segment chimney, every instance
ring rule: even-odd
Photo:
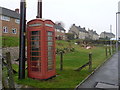
[[[38,3],[37,14],[36,18],[42,18],[42,0],[38,0]]]
[[[75,26],[75,24],[72,25]]]
[[[15,9],[15,12],[19,14],[19,9],[17,9],[19,8]]]
[[[58,23],[59,26],[61,26],[61,23]]]
[[[85,27],[82,28],[85,30]]]

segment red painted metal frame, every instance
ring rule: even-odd
[[[56,75],[56,64],[55,49],[55,34],[54,23],[50,20],[35,19],[30,21],[29,21],[27,25],[27,56],[28,72],[28,76],[29,78],[42,79],[47,79],[51,77]],[[31,70],[32,66],[32,62],[33,63],[38,61],[32,61],[30,60],[31,58],[29,57],[32,57],[30,53],[31,53],[31,31],[40,31],[40,51],[39,51],[41,55],[39,57],[42,59],[37,62],[40,62],[37,64],[41,64],[40,67],[37,67],[42,70],[39,71],[33,71]],[[53,52],[53,68],[52,70],[48,70],[48,58],[47,60],[48,56],[48,36],[47,32],[49,31],[53,32],[53,49],[54,47]],[[37,26],[29,26],[32,25],[37,25],[35,24],[40,24]]]

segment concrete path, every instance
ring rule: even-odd
[[[0,90],[2,89],[2,49],[0,47]]]
[[[105,63],[92,75],[84,82],[82,84],[78,85],[77,89],[82,88],[118,88],[118,58],[119,57],[117,56],[120,56],[120,52],[119,51],[119,55],[118,54],[117,52],[115,55],[114,54],[112,58],[109,59],[111,60],[109,60]]]

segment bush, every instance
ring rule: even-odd
[[[56,54],[59,54],[61,52],[66,53],[70,52],[74,52],[75,50],[75,48],[66,48],[60,49],[62,48],[57,48],[56,50]]]

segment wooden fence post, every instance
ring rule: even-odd
[[[8,76],[9,78],[8,77],[9,88],[15,88],[13,76],[13,72],[12,68],[11,59],[10,52],[6,53],[6,59],[8,72]]]
[[[109,55],[111,55],[111,47],[109,45]]]
[[[113,52],[115,53],[116,49],[116,46],[114,44],[113,48],[114,48]]]
[[[60,70],[63,70],[63,52],[61,50],[60,55]]]
[[[89,53],[89,71],[92,71],[92,53]]]
[[[114,52],[114,45],[112,45],[112,55]]]
[[[107,47],[105,48],[106,56],[107,57],[108,56]]]
[[[7,39],[3,38],[3,46],[5,49],[6,43],[5,39],[6,40]]]

